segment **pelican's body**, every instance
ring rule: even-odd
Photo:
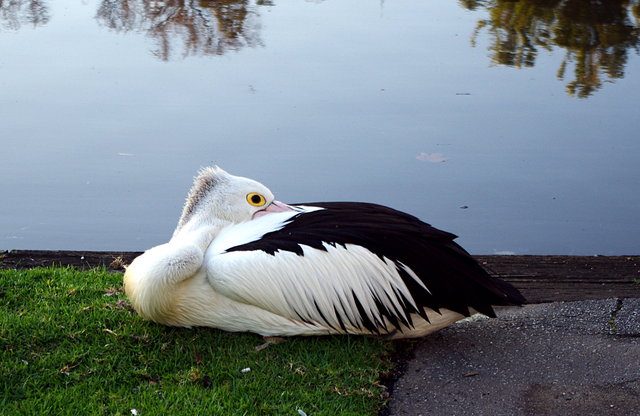
[[[271,192],[263,185],[249,179],[233,176],[218,168],[206,168],[196,179],[172,239],[167,243],[148,250],[132,262],[125,274],[125,289],[134,307],[143,318],[171,326],[208,326],[230,331],[249,331],[264,335],[314,335],[344,333],[384,335],[395,338],[423,336],[476,312],[494,316],[491,305],[522,304],[524,299],[517,290],[506,283],[491,277],[454,241],[454,235],[438,230],[410,215],[379,205],[359,203],[318,203],[290,206],[275,201]]]

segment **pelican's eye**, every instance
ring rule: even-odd
[[[265,205],[266,201],[265,197],[262,195],[258,193],[249,193],[246,198],[249,204],[256,207],[260,207],[264,205]]]

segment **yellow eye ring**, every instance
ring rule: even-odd
[[[258,207],[265,205],[266,201],[265,197],[262,195],[258,193],[249,193],[246,197],[248,203],[253,206]]]

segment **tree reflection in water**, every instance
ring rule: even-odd
[[[12,30],[18,30],[22,24],[29,24],[34,26],[44,25],[50,20],[49,10],[45,1],[39,0],[22,1],[14,0],[0,0],[0,27]]]
[[[146,33],[158,41],[158,49],[153,53],[163,60],[169,60],[180,50],[183,57],[194,55],[221,55],[230,50],[238,50],[245,46],[255,46],[260,44],[258,14],[249,4],[249,0],[217,0],[207,1],[173,0],[159,1],[137,0],[103,0],[98,9],[96,19],[110,29],[121,32],[133,31]]]
[[[491,58],[493,63],[521,68],[534,66],[539,50],[551,50],[554,46],[564,49],[565,55],[557,74],[558,78],[565,79],[569,65],[574,65],[574,78],[566,85],[569,95],[586,98],[602,87],[604,82],[623,78],[630,51],[640,52],[640,0],[458,0],[461,6],[470,10],[486,9],[490,18],[478,21],[472,40],[474,47],[479,33],[486,29],[491,37]],[[178,55],[221,55],[228,51],[260,45],[260,26],[257,8],[263,5],[272,5],[271,0],[255,0],[255,5],[245,0],[101,0],[96,15],[97,22],[115,31],[145,33],[158,42],[154,54],[164,61]],[[47,0],[0,0],[0,28],[16,30],[26,24],[37,26],[46,24],[51,18]]]
[[[490,48],[493,63],[521,68],[534,66],[539,48],[550,50],[554,46],[565,49],[565,56],[556,76],[564,80],[568,64],[574,63],[574,80],[567,84],[567,93],[584,99],[602,87],[604,77],[609,81],[623,78],[630,49],[640,52],[640,0],[497,0],[460,0],[461,5],[470,10],[485,8],[489,13],[490,19],[479,21],[471,42],[474,47],[478,33],[485,28],[493,38]]]

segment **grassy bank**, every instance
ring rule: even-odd
[[[381,357],[391,348],[387,342],[363,337],[336,337],[292,338],[265,346],[262,337],[250,334],[234,334],[206,328],[190,329],[168,328],[144,321],[133,312],[120,288],[122,276],[98,270],[88,272],[61,268],[0,271],[0,414],[79,415],[110,414],[137,415],[252,415],[256,414],[299,415],[301,411],[309,415],[375,415],[384,404],[383,391],[377,381],[392,365]]]

